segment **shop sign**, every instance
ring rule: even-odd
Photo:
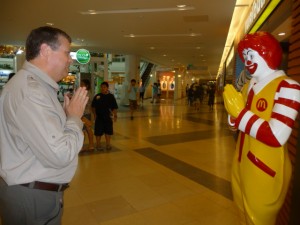
[[[270,1],[268,0],[255,0],[253,3],[252,8],[245,23],[245,33],[247,33],[251,26],[257,19],[258,17],[265,7],[265,5]]]
[[[79,49],[76,53],[76,60],[81,64],[87,64],[90,60],[91,57],[89,51],[85,49]]]

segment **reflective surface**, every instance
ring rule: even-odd
[[[63,225],[127,225],[205,225],[203,224],[218,225],[234,225],[238,224],[238,217],[232,201],[230,180],[232,159],[235,146],[233,135],[227,127],[227,113],[218,98],[212,112],[210,112],[206,101],[201,106],[199,111],[195,111],[193,107],[186,106],[185,99],[175,102],[162,100],[160,104],[151,104],[149,100],[145,100],[144,107],[134,114],[134,119],[130,120],[129,108],[121,106],[118,115],[118,121],[114,124],[115,134],[112,138],[112,150],[108,152],[104,151],[82,154],[79,158],[79,166],[75,176],[65,194]]]

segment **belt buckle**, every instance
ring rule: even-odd
[[[69,187],[69,185],[67,184],[60,184],[57,191],[59,191],[57,192],[63,191]]]

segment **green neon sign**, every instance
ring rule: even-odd
[[[76,53],[76,60],[81,64],[87,64],[90,60],[91,57],[89,51],[85,49],[79,49]]]

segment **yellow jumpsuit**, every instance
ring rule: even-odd
[[[247,224],[264,225],[271,225],[275,224],[277,215],[284,201],[291,175],[291,163],[288,154],[286,144],[279,147],[272,147],[265,144],[243,132],[240,132],[237,142],[233,163],[232,172],[232,187],[234,199],[238,207],[246,217]],[[254,95],[252,100],[249,104],[249,110],[261,118],[267,121],[271,118],[271,115],[274,104],[274,97],[279,83],[287,76],[282,76],[274,80],[265,86],[258,94]],[[248,94],[248,84],[246,84],[242,92],[245,102],[247,102]],[[265,111],[258,110],[259,107],[265,107]]]

